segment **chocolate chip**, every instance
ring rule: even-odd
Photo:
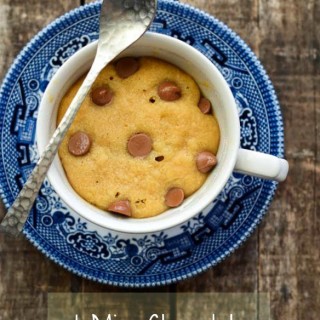
[[[139,68],[139,64],[137,60],[137,59],[130,57],[124,57],[126,58],[122,58],[117,61],[115,67],[117,73],[120,78],[127,78],[137,72]]]
[[[169,207],[176,207],[180,205],[183,202],[184,198],[184,193],[183,189],[179,188],[171,188],[167,193],[165,197],[165,204]]]
[[[205,173],[209,172],[212,168],[216,166],[217,162],[217,159],[215,155],[210,152],[204,151],[205,152],[201,152],[197,155],[196,162],[197,167],[200,172]]]
[[[148,155],[151,152],[152,148],[152,140],[147,134],[143,133],[137,133],[130,137],[130,138],[127,145],[128,151],[133,157],[140,157]]]
[[[159,162],[163,161],[164,160],[164,156],[160,155],[162,156],[159,156],[155,157],[155,160]]]
[[[166,82],[162,82],[158,87],[158,94],[161,99],[165,101],[174,101],[180,98],[181,96],[181,90],[174,82],[168,81],[164,81]]]
[[[207,98],[201,97],[199,102],[198,105],[198,106],[202,113],[207,114],[209,114],[211,111],[211,107],[212,109],[211,103]]]
[[[107,86],[101,86],[94,88],[91,92],[91,98],[93,102],[94,103],[99,106],[102,106],[106,105],[110,103],[114,95],[114,94],[111,89]]]
[[[130,217],[132,214],[130,203],[128,200],[121,200],[113,202],[109,205],[108,210],[109,211],[114,213],[118,213]]]
[[[90,138],[85,132],[79,131],[77,132],[71,136],[68,142],[68,149],[71,154],[75,156],[81,156],[87,154],[89,151],[91,146],[91,142]]]

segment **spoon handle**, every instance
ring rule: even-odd
[[[11,207],[10,207],[0,225],[1,229],[15,236],[16,236],[21,232],[28,217],[29,212],[32,207],[47,173],[54,158],[63,139],[74,119],[82,103],[89,91],[93,83],[101,70],[99,63],[93,63],[91,68],[63,118],[53,135],[32,172]]]

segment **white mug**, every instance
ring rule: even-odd
[[[240,148],[240,124],[235,100],[227,83],[216,67],[203,55],[198,51],[184,42],[168,36],[152,33],[147,33],[124,52],[120,56],[154,56],[172,63],[191,75],[198,84],[204,96],[214,102],[213,106],[214,112],[219,124],[221,135],[219,149],[217,154],[218,164],[210,174],[202,187],[192,195],[187,198],[179,207],[168,210],[155,217],[140,219],[127,218],[107,212],[95,207],[84,200],[73,190],[66,177],[58,156],[57,155],[48,173],[48,177],[55,190],[68,205],[83,217],[96,224],[109,229],[127,233],[148,233],[168,229],[184,222],[199,213],[214,200],[223,188],[234,170],[246,174],[282,182],[288,174],[288,162],[274,156]],[[57,72],[47,87],[40,105],[37,126],[37,141],[40,154],[44,150],[56,127],[57,110],[61,99],[71,85],[91,67],[96,51],[97,41],[80,50],[69,59]]]

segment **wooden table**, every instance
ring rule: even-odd
[[[286,157],[290,161],[291,171],[286,183],[281,184],[267,216],[256,231],[245,244],[230,257],[217,266],[194,278],[170,286],[157,289],[157,291],[198,292],[269,292],[271,301],[271,311],[273,318],[278,320],[319,319],[320,309],[320,268],[319,264],[320,240],[320,188],[316,188],[320,183],[320,35],[320,0],[185,0],[185,2],[205,10],[226,23],[244,39],[259,57],[271,77],[279,98],[283,113],[285,124]],[[46,319],[47,292],[90,292],[131,291],[98,284],[78,277],[56,265],[39,252],[25,239],[14,240],[1,233],[0,238],[0,319]],[[57,0],[53,1],[29,0],[0,0],[0,78],[2,79],[16,55],[31,37],[54,19],[65,12],[85,2],[77,0]]]

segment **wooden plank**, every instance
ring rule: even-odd
[[[315,15],[317,10],[316,6],[317,0],[307,0],[303,1],[297,0],[282,1],[278,0],[259,0],[259,4],[260,53],[267,67],[270,64],[269,72],[274,75],[312,75],[313,71],[319,56],[318,48],[314,46],[314,38],[318,29],[317,22]]]
[[[285,120],[285,125],[287,156],[290,163],[290,174],[286,183],[281,185],[270,211],[269,220],[264,222],[259,233],[259,261],[260,265],[259,284],[259,291],[265,291],[270,292],[272,312],[275,319],[312,319],[318,317],[320,302],[320,271],[318,266],[319,256],[319,234],[320,230],[318,214],[320,199],[317,185],[319,181],[319,77],[319,27],[316,21],[320,18],[319,5],[316,1],[276,1],[260,0],[260,20],[261,34],[260,57],[269,72],[279,96]]]
[[[46,295],[48,291],[64,291],[79,290],[79,282],[81,288],[81,279],[64,270],[49,260],[37,250],[24,238],[15,239],[0,233],[0,319],[46,319]],[[26,43],[39,31],[58,16],[77,6],[79,2],[78,0],[65,0],[49,1],[30,0],[26,1],[20,0],[0,0],[0,58],[0,79],[3,78],[14,58]],[[4,210],[1,205],[0,215],[4,215]]]
[[[45,319],[46,314],[47,292],[67,292],[80,291],[79,286],[74,284],[81,283],[81,279],[73,275],[47,259],[29,244],[29,248],[23,251],[18,249],[17,252],[3,253],[1,251],[0,266],[0,319]],[[18,243],[17,245],[21,247],[25,247]]]
[[[312,244],[314,256],[312,258],[312,252],[311,254],[312,264],[309,264],[309,261],[306,260],[304,266],[298,271],[302,274],[309,274],[308,279],[302,284],[304,296],[308,296],[311,294],[315,294],[315,299],[311,306],[306,306],[313,309],[315,314],[319,314],[320,310],[320,270],[319,265],[320,257],[319,259],[320,237],[320,219],[319,215],[320,211],[320,141],[320,80],[318,76],[315,81],[314,91],[315,95],[314,103],[315,105],[316,133],[316,144],[315,179],[314,185],[315,187],[315,191],[314,198],[315,204],[312,221],[314,224],[315,235],[313,244]],[[319,21],[320,17],[320,5],[318,1],[317,6],[317,20],[314,21]],[[320,35],[318,31],[317,38],[317,44],[320,45]],[[319,63],[317,63],[317,68],[316,72],[319,76]],[[311,274],[309,272],[309,265],[312,269]],[[308,289],[311,287],[312,291]]]

